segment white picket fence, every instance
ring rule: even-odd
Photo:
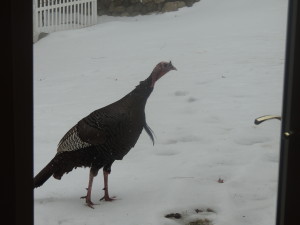
[[[97,0],[33,0],[33,20],[34,42],[37,40],[40,33],[50,33],[56,31],[72,29],[76,29],[93,25],[97,23]]]

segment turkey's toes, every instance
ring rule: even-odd
[[[116,196],[113,196],[112,198],[108,196],[103,196],[100,200],[100,201],[104,200],[107,201],[111,201],[116,200]]]
[[[93,206],[98,204],[94,204],[91,200],[86,197],[88,196],[82,196],[81,199],[85,198],[86,200],[86,205],[91,208],[94,209],[94,207]]]
[[[93,201],[88,201],[87,199],[86,204],[87,206],[93,209],[95,208],[92,206],[97,205],[92,202]]]

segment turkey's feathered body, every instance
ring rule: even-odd
[[[135,107],[136,108],[131,108],[119,107],[116,111],[116,107],[111,106],[111,107],[101,109],[94,112],[84,119],[78,123],[79,136],[85,141],[84,135],[89,133],[89,129],[93,128],[97,129],[100,134],[93,138],[90,134],[88,142],[97,144],[101,149],[101,151],[108,152],[113,159],[121,160],[129,151],[136,143],[143,129],[145,123],[145,119],[144,108],[140,109]],[[109,110],[113,107],[114,110]],[[101,143],[96,142],[98,141]]]
[[[130,93],[118,101],[100,109],[96,110],[86,117],[81,120],[65,134],[59,143],[56,156],[52,161],[56,168],[53,174],[55,178],[60,179],[63,174],[70,172],[73,168],[80,167],[91,167],[93,171],[97,174],[98,170],[102,167],[109,171],[112,163],[116,160],[121,160],[135,145],[144,127],[153,141],[153,137],[146,123],[145,116],[145,105],[147,100],[153,89],[147,86],[145,80]]]

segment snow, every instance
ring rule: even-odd
[[[79,168],[66,175],[59,181],[52,177],[41,187],[34,191],[35,200],[34,210],[35,224],[92,225],[163,225],[186,224],[197,219],[210,219],[212,224],[267,225],[275,224],[279,156],[280,132],[280,121],[274,120],[254,126],[254,118],[268,114],[281,115],[287,8],[287,0],[202,0],[192,7],[182,8],[178,11],[155,15],[139,16],[131,18],[100,16],[97,25],[82,29],[52,33],[34,44],[34,174],[38,173],[54,156],[59,139],[76,123],[91,112],[121,98],[147,77],[158,62],[171,60],[178,71],[172,71],[159,80],[146,106],[146,115],[149,126],[154,130],[156,137],[154,146],[144,130],[136,146],[121,160],[113,164],[109,182],[110,195],[117,197],[113,202],[97,202],[103,194],[103,179],[101,170],[95,179],[91,199],[98,204],[94,210],[86,206],[80,197],[86,194],[89,168]],[[164,218],[169,213],[181,213],[182,219]]]

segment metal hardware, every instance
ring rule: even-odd
[[[276,119],[281,120],[281,116],[269,115],[264,115],[266,116],[262,116],[255,119],[254,123],[257,125],[267,120],[274,119]]]
[[[289,138],[294,135],[294,132],[292,131],[287,131],[283,133],[283,134],[285,138]]]

